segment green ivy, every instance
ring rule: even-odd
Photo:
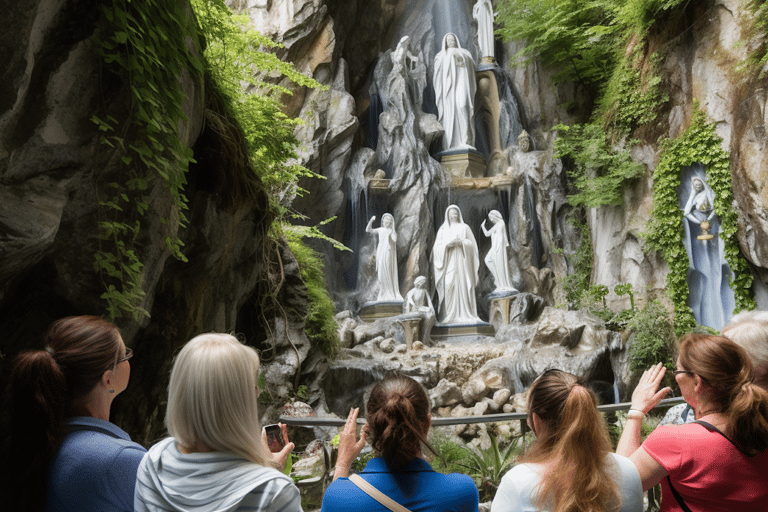
[[[253,30],[247,17],[234,15],[222,0],[192,0],[192,11],[184,3],[173,0],[116,1],[100,7],[102,16],[93,41],[107,68],[128,85],[131,101],[129,115],[119,121],[107,113],[92,117],[102,133],[101,142],[113,148],[122,163],[119,179],[110,184],[111,196],[100,201],[99,244],[94,266],[104,283],[108,315],[113,319],[129,312],[137,321],[150,314],[140,306],[146,297],[142,287],[143,266],[135,248],[141,229],[141,219],[151,206],[148,192],[157,179],[162,180],[171,198],[171,211],[159,214],[168,226],[167,248],[174,257],[186,262],[179,233],[187,224],[188,198],[183,194],[189,165],[194,162],[192,150],[179,139],[179,126],[186,118],[183,107],[186,95],[181,81],[186,74],[197,80],[206,75],[206,94],[221,94],[237,128],[230,131],[244,134],[247,155],[238,167],[254,171],[246,197],[260,187],[270,192],[270,207],[278,211],[278,219],[287,212],[276,197],[301,193],[297,185],[300,177],[314,174],[296,163],[296,138],[293,131],[297,122],[284,114],[278,97],[291,91],[276,84],[285,77],[300,86],[315,87],[319,84],[295,70],[291,64],[283,62],[271,51],[280,46]],[[206,43],[204,50],[197,42],[204,39]]]
[[[108,314],[113,319],[130,312],[137,321],[149,313],[140,306],[145,296],[142,286],[143,266],[133,247],[141,226],[139,218],[146,214],[150,201],[146,193],[155,179],[161,179],[168,190],[173,207],[162,220],[170,225],[166,246],[176,258],[185,261],[178,233],[188,222],[185,213],[188,201],[183,192],[189,163],[193,162],[192,151],[178,137],[178,125],[187,118],[182,109],[185,96],[180,79],[184,70],[198,77],[202,71],[200,49],[196,44],[198,31],[194,19],[182,3],[171,0],[157,0],[138,2],[118,0],[100,7],[102,16],[93,41],[107,68],[127,83],[131,100],[129,118],[120,121],[109,115],[92,117],[102,133],[101,142],[115,149],[120,158],[122,179],[109,184],[114,195],[100,202],[99,249],[95,255],[94,269],[101,275],[106,291],[101,297],[106,300]]]
[[[680,184],[682,168],[698,163],[704,164],[707,171],[707,182],[716,196],[714,208],[721,222],[720,235],[725,247],[725,258],[731,269],[732,274],[730,284],[735,294],[736,312],[757,307],[749,291],[754,280],[736,240],[737,214],[732,206],[733,202],[729,155],[722,147],[722,139],[716,135],[714,123],[707,123],[704,113],[696,103],[690,126],[675,141],[664,141],[662,157],[653,174],[654,202],[650,221],[644,236],[646,247],[657,251],[664,257],[670,268],[667,280],[667,292],[675,307],[675,331],[679,335],[693,330],[697,325],[692,311],[687,304],[689,290],[687,281],[688,259],[683,243],[684,232],[683,221],[677,197],[677,188]]]
[[[569,202],[575,206],[595,207],[622,204],[624,184],[642,175],[644,169],[643,165],[632,160],[628,147],[616,147],[611,145],[610,139],[604,127],[597,123],[570,126],[561,124],[554,127],[558,132],[558,137],[555,143],[555,152],[557,157],[570,156],[575,164],[568,172],[574,183],[578,193],[569,196]]]

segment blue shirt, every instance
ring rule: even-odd
[[[469,476],[457,474],[442,474],[434,471],[428,463],[420,458],[416,458],[401,470],[392,472],[383,458],[373,458],[359,475],[383,493],[411,511],[457,512],[462,511],[477,512],[479,499],[477,489],[473,481]],[[347,478],[339,478],[329,486],[324,496],[321,512],[390,512],[386,508],[360,489]]]
[[[76,417],[69,419],[65,427],[67,434],[53,462],[48,475],[46,506],[46,512],[97,512],[133,511],[133,500],[137,468],[146,451],[142,446],[131,441],[127,433],[110,422],[91,417]]]

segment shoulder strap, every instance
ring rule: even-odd
[[[672,493],[684,512],[692,512],[691,510],[684,501],[682,497],[673,485],[668,474],[667,476],[667,481]]]
[[[727,436],[715,426],[707,422],[700,420],[698,420],[693,423],[699,424],[708,430],[708,431],[718,433],[727,440],[743,455],[750,458],[753,456],[748,453],[744,451],[737,445]]]
[[[349,480],[363,491],[388,509],[394,512],[410,512],[409,510],[387,496],[370,484],[357,474],[349,475]]]

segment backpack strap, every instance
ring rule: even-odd
[[[393,512],[410,512],[409,510],[384,494],[357,474],[349,475],[349,480],[363,491],[382,505]]]

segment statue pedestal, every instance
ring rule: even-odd
[[[494,292],[488,295],[490,302],[490,308],[489,315],[491,324],[495,330],[499,330],[501,327],[510,323],[510,310],[512,303],[520,291],[514,290],[507,291]]]
[[[399,321],[403,328],[404,329],[407,351],[411,351],[414,341],[423,341],[420,334],[420,327],[422,323],[422,315],[411,313],[410,314],[402,315],[402,317]]]
[[[368,182],[368,186],[371,191],[384,192],[388,192],[389,185],[391,180],[387,179],[371,178]]]
[[[480,322],[475,324],[445,324],[439,323],[434,326],[431,333],[432,340],[444,340],[453,337],[472,335],[495,336],[495,330],[492,325],[484,322]]]
[[[366,322],[372,322],[381,318],[393,317],[402,314],[403,308],[403,301],[390,301],[386,302],[366,302],[361,308],[359,312],[359,317]]]
[[[474,149],[468,148],[463,149],[452,149],[439,153],[440,161],[442,167],[448,176],[459,178],[481,178],[485,176],[486,167],[484,159],[481,153]]]

